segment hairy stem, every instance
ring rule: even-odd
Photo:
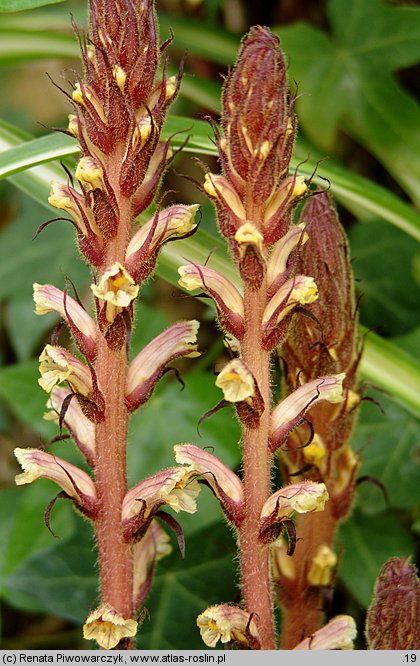
[[[243,360],[252,372],[257,383],[264,401],[265,408],[255,429],[244,428],[243,445],[244,490],[245,498],[245,517],[240,530],[240,555],[243,591],[246,611],[254,614],[254,619],[258,627],[261,641],[261,648],[266,650],[275,649],[275,640],[269,564],[269,547],[259,542],[260,515],[264,503],[270,495],[270,473],[271,455],[268,448],[269,420],[270,416],[269,354],[261,348],[262,326],[262,318],[266,296],[265,280],[259,290],[253,290],[246,286],[244,295],[245,317],[245,334],[241,347]]]
[[[320,628],[324,618],[323,601],[316,589],[310,587],[307,580],[307,574],[311,563],[319,547],[325,545],[332,547],[337,524],[335,519],[331,512],[331,508],[327,502],[324,511],[319,513],[311,513],[299,516],[298,525],[299,541],[293,556],[295,572],[295,578],[291,582],[284,581],[284,590],[285,597],[282,609],[282,649],[293,649],[305,636],[309,636]]]
[[[97,364],[98,381],[105,398],[106,409],[104,422],[97,424],[97,451],[95,471],[97,491],[100,503],[100,509],[96,524],[96,534],[99,554],[102,604],[109,604],[125,618],[130,618],[132,614],[132,560],[131,545],[124,543],[121,524],[121,508],[123,499],[127,490],[126,471],[126,446],[128,415],[124,402],[126,369],[125,348],[117,352],[110,350],[105,340],[101,338],[99,346]]]
[[[110,349],[104,337],[100,335],[96,365],[98,384],[105,399],[105,419],[96,426],[96,457],[95,474],[97,490],[100,503],[100,512],[95,525],[100,564],[101,594],[102,603],[108,603],[125,618],[132,618],[132,595],[133,577],[132,546],[124,542],[121,521],[121,513],[122,503],[127,490],[126,455],[128,423],[128,413],[125,403],[127,363],[127,355],[125,343],[119,351]],[[119,203],[119,222],[117,235],[108,245],[105,266],[111,265],[116,261],[123,263],[129,236],[131,221],[131,201],[121,195],[119,184],[119,173],[124,147],[119,145],[109,160],[107,166],[108,178]]]

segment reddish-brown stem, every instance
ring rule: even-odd
[[[95,477],[100,509],[95,525],[100,567],[101,589],[101,600],[103,604],[109,604],[125,618],[131,618],[133,613],[132,602],[133,570],[131,545],[124,542],[121,523],[121,511],[123,499],[127,491],[126,456],[128,421],[128,414],[125,402],[127,361],[125,344],[118,350],[111,350],[103,336],[99,336],[97,360],[95,366],[98,384],[105,400],[105,419],[96,425],[96,450]],[[121,195],[119,185],[119,168],[121,164],[123,145],[118,147],[107,163],[108,178],[119,203],[119,223],[117,236],[108,243],[105,265],[105,269],[117,261],[123,264],[128,241],[131,222],[131,202]]]
[[[127,490],[126,473],[126,448],[128,416],[124,401],[126,370],[126,358],[124,346],[121,351],[111,351],[102,336],[99,343],[97,366],[98,383],[104,396],[106,406],[104,422],[97,424],[97,449],[95,471],[96,484],[100,505],[99,515],[95,524],[100,566],[101,586],[101,599],[103,604],[109,604],[125,618],[132,618],[132,559],[131,546],[123,541],[121,522],[121,508],[123,499]]]
[[[324,615],[322,600],[318,591],[310,588],[307,579],[309,567],[319,547],[325,545],[332,547],[337,524],[336,520],[332,514],[331,507],[328,501],[323,512],[300,515],[297,524],[299,540],[293,558],[295,576],[293,580],[284,579],[283,591],[282,618],[282,649],[293,649],[305,636],[309,636],[321,626]]]
[[[245,318],[245,335],[241,346],[242,358],[253,374],[257,382],[266,407],[260,418],[258,427],[254,429],[244,428],[243,443],[243,457],[245,508],[245,517],[240,529],[240,555],[243,593],[246,611],[252,613],[258,627],[262,649],[269,650],[275,649],[275,637],[269,565],[269,546],[260,543],[258,539],[261,509],[270,494],[270,475],[271,455],[268,448],[269,420],[270,416],[269,354],[263,350],[261,345],[262,329],[262,319],[266,298],[266,285],[265,280],[259,290],[253,290],[246,286],[244,296]]]

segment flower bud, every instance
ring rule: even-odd
[[[231,281],[215,270],[199,264],[188,264],[179,268],[178,272],[181,276],[179,280],[180,286],[188,291],[192,291],[196,289],[201,289],[212,297],[219,312],[219,319],[222,326],[237,339],[242,339],[244,331],[243,312],[243,298]]]
[[[96,356],[96,349],[97,329],[94,321],[78,302],[57,288],[51,285],[41,285],[34,282],[33,289],[33,296],[36,307],[35,314],[42,315],[52,312],[58,313],[67,323],[80,349],[89,360],[93,361]]]
[[[103,171],[102,167],[99,163],[99,161],[92,157],[88,156],[84,156],[79,161],[75,174],[78,181],[85,187],[87,191],[92,191],[96,189],[105,190],[105,187],[103,179]]]
[[[133,359],[128,368],[127,374],[126,403],[130,412],[134,411],[148,400],[157,382],[163,374],[168,363],[178,358],[199,356],[196,346],[199,323],[194,320],[174,324],[154,339]]]
[[[24,472],[15,477],[15,484],[20,485],[31,483],[39,478],[46,478],[52,480],[61,487],[68,496],[74,500],[79,509],[89,517],[94,518],[98,510],[95,484],[86,472],[58,457],[37,449],[26,449],[16,448],[14,453]]]
[[[399,557],[392,557],[384,564],[377,580],[373,597],[367,616],[366,634],[368,641],[368,647],[372,650],[419,650],[420,622],[420,581],[416,574],[416,567],[410,563],[409,558]]]

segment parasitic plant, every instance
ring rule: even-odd
[[[92,475],[47,452],[34,449],[16,449],[16,455],[24,471],[15,479],[18,484],[29,483],[42,476],[53,480],[63,489],[59,496],[71,499],[78,510],[92,522],[96,538],[100,575],[100,604],[89,616],[84,627],[84,638],[94,639],[104,648],[129,646],[137,630],[137,614],[151,584],[154,562],[168,551],[168,536],[154,519],[157,515],[176,531],[182,548],[182,537],[176,520],[161,510],[166,505],[178,511],[195,512],[198,487],[191,467],[175,467],[163,470],[128,489],[126,463],[127,429],[130,414],[148,400],[168,363],[177,358],[197,355],[197,321],[184,321],[170,326],[128,362],[128,353],[134,317],[134,305],[142,285],[154,270],[159,250],[165,242],[190,235],[196,228],[194,217],[198,206],[173,205],[157,212],[139,228],[134,219],[151,204],[171,155],[170,145],[159,137],[168,107],[178,93],[181,75],[167,77],[165,65],[157,72],[165,45],[159,46],[153,0],[91,0],[88,35],[79,35],[85,75],[75,82],[70,99],[75,110],[69,117],[68,133],[77,138],[82,153],[75,174],[77,185],[53,182],[49,203],[62,211],[75,228],[79,249],[91,269],[95,318],[90,316],[79,300],[49,284],[33,286],[37,314],[56,312],[65,320],[79,352],[77,356],[56,343],[47,345],[40,356],[40,386],[50,394],[48,418],[55,418],[70,434],[85,457]]]
[[[242,426],[243,472],[242,481],[190,445],[176,447],[178,462],[189,463],[202,474],[214,491],[237,534],[241,574],[242,606],[223,605],[210,607],[197,620],[204,642],[211,647],[219,641],[253,649],[275,649],[277,645],[273,605],[273,592],[276,552],[285,545],[284,554],[292,568],[297,558],[312,557],[311,542],[297,543],[295,515],[299,513],[310,527],[325,523],[329,546],[334,532],[329,513],[344,515],[350,501],[357,461],[346,445],[350,418],[355,402],[351,389],[358,357],[354,331],[356,317],[352,299],[352,283],[342,238],[330,218],[325,228],[312,218],[325,216],[329,198],[323,193],[309,193],[310,181],[289,170],[296,130],[295,97],[287,88],[285,63],[276,37],[268,30],[256,25],[243,40],[236,65],[224,85],[221,129],[214,128],[222,174],[205,173],[204,190],[215,204],[220,232],[225,238],[241,279],[240,289],[208,266],[193,264],[180,267],[180,285],[188,290],[201,289],[214,299],[232,358],[218,375],[216,383],[225,395],[218,408],[233,403]],[[283,640],[289,648],[298,645],[305,634],[320,630],[319,646],[350,646],[355,633],[353,620],[347,617],[321,629],[322,612],[313,623],[308,623],[302,598],[293,598],[283,585],[286,612],[300,614],[299,631]],[[325,428],[334,420],[336,442],[323,444],[331,447],[332,465],[328,462],[328,474],[309,473],[301,460],[289,472],[288,461],[294,457],[291,443],[301,436],[297,426],[319,414],[308,441],[295,443],[296,457],[320,444],[325,413]],[[275,406],[271,378],[273,354],[287,339],[286,347],[295,344],[307,365],[291,364],[287,374],[290,394]],[[336,279],[336,331],[322,314],[328,307],[328,276],[317,269],[326,259],[316,244],[325,233],[328,240],[326,252],[337,254],[340,271]],[[325,326],[332,337],[327,350],[331,363],[317,362],[320,340],[315,340],[311,327]],[[272,492],[272,470],[279,451],[289,485]],[[300,224],[293,224],[294,212],[299,203],[310,194]],[[319,317],[308,308],[321,302]]]

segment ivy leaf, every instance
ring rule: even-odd
[[[394,508],[409,508],[419,502],[418,490],[420,486],[420,422],[381,393],[368,390],[368,395],[373,396],[381,405],[384,410],[384,415],[375,405],[363,404],[360,421],[352,442],[353,449],[361,451],[362,466],[359,475],[372,477],[380,482],[386,489],[390,506]],[[371,484],[365,483],[358,488],[358,507],[366,514],[376,514],[385,508],[384,498],[379,488]]]
[[[356,510],[351,518],[341,526],[337,542],[338,546],[344,548],[339,572],[340,578],[351,595],[365,608],[369,606],[373,591],[375,582],[382,566],[392,556],[408,556],[413,553],[414,543],[409,532],[393,514],[384,514],[373,517],[368,517]]]
[[[361,304],[361,320],[365,326],[374,328],[379,326],[386,336],[394,336],[401,335],[420,325],[420,292],[415,277],[414,267],[419,253],[418,246],[399,230],[379,220],[373,220],[368,222],[356,224],[351,227],[349,234],[354,270],[358,289],[362,295]]]
[[[344,129],[377,157],[415,200],[419,202],[418,181],[420,174],[420,107],[412,97],[403,90],[393,77],[393,71],[416,64],[420,58],[420,8],[407,6],[397,7],[379,0],[371,0],[367,3],[359,0],[329,0],[328,9],[331,31],[330,37],[317,28],[301,23],[277,29],[282,45],[290,59],[290,73],[304,93],[297,107],[302,126],[314,143],[329,152],[334,151],[339,129]]]
[[[95,566],[95,556],[92,550],[92,532],[91,527],[78,518],[77,530],[71,538],[38,551],[27,558],[5,579],[3,595],[8,602],[22,608],[40,612],[48,612],[61,617],[81,623],[85,620],[89,609],[93,607],[97,596],[97,572]]]
[[[233,561],[236,548],[234,540],[224,524],[218,523],[209,526],[187,539],[185,561],[181,560],[179,553],[174,551],[170,556],[159,562],[151,593],[146,602],[150,617],[150,621],[145,620],[139,632],[137,643],[138,649],[185,649],[186,644],[191,649],[206,649],[196,625],[196,617],[209,606],[218,603],[237,601],[239,594],[235,582],[235,575]]]

